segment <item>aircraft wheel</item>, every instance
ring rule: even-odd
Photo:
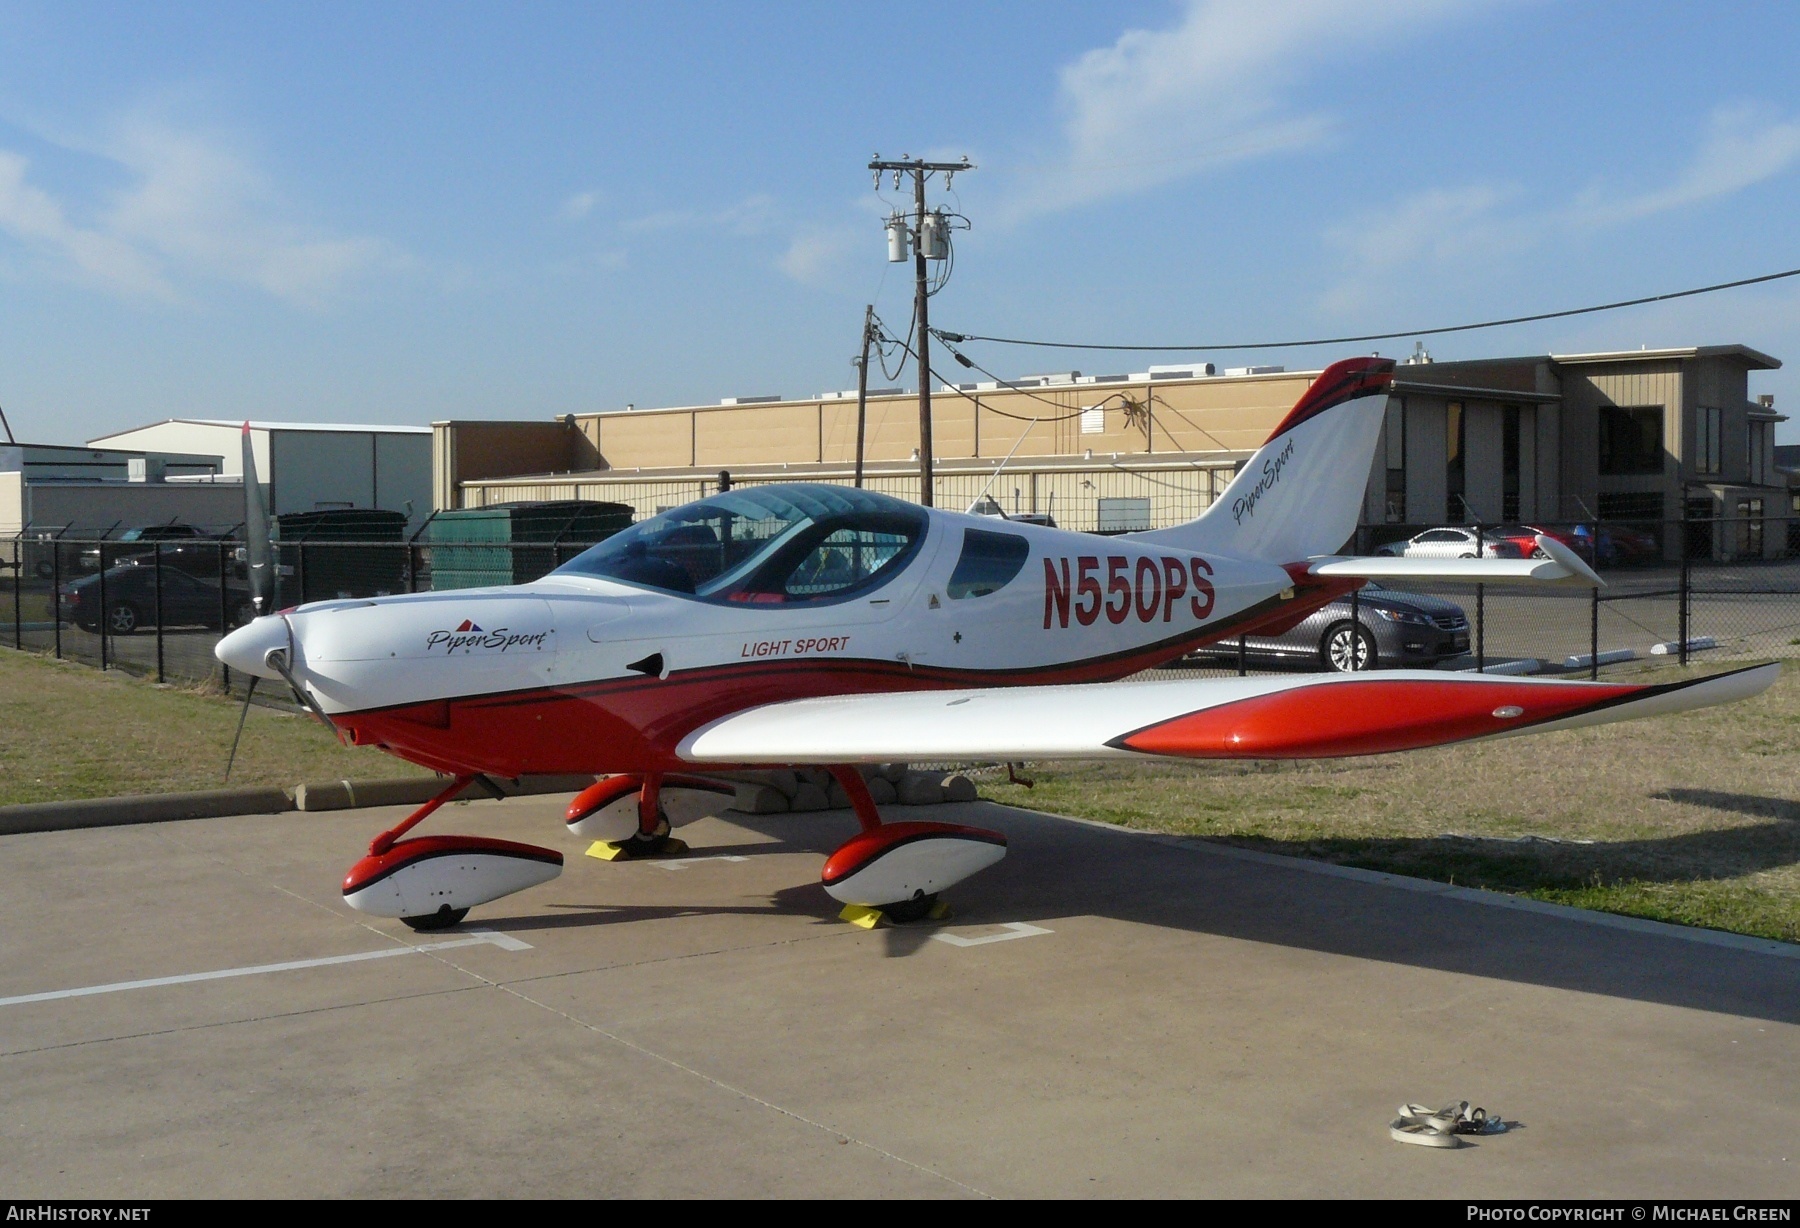
[[[879,910],[894,924],[905,924],[922,920],[928,917],[937,904],[939,896],[935,893],[927,895],[919,895],[912,899],[891,904],[882,905]]]
[[[1348,622],[1341,622],[1329,628],[1322,639],[1320,649],[1322,663],[1326,669],[1337,672],[1366,671],[1377,667],[1378,654],[1374,636],[1367,630]]]
[[[469,908],[453,909],[449,904],[443,904],[436,913],[400,918],[403,922],[416,932],[427,932],[448,929],[462,922],[469,912]]]
[[[1457,556],[1461,559],[1473,559],[1477,556],[1473,553],[1464,553]]]

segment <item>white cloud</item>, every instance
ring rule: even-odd
[[[621,225],[621,229],[635,233],[674,229],[723,229],[735,234],[748,235],[765,233],[775,221],[777,211],[774,199],[769,194],[758,193],[717,209],[685,209],[661,211],[625,221]]]
[[[1715,108],[1708,131],[1691,162],[1667,186],[1614,200],[1591,188],[1568,212],[1568,220],[1591,225],[1604,225],[1653,215],[1732,195],[1784,172],[1800,161],[1800,120],[1783,119],[1771,107],[1741,102]]]
[[[796,235],[778,261],[778,266],[787,276],[803,284],[816,286],[831,283],[846,271],[850,255],[860,245],[872,252],[880,240],[879,232],[869,228],[866,233],[847,226],[808,228]]]
[[[586,190],[570,196],[564,200],[558,210],[559,216],[565,220],[574,221],[586,218],[603,198],[603,194],[595,190]]]
[[[127,183],[106,199],[87,204],[85,225],[70,219],[78,211],[28,180],[26,159],[0,149],[0,229],[40,254],[62,262],[81,277],[127,297],[179,298],[182,282],[205,280],[250,285],[287,302],[315,306],[376,265],[398,259],[392,246],[376,238],[334,236],[288,219],[291,212],[266,176],[251,161],[216,140],[143,114],[121,120],[109,138],[88,151],[110,162]]]
[[[1352,0],[1189,0],[1183,20],[1171,30],[1127,30],[1113,45],[1089,51],[1062,70],[1059,101],[1064,112],[1063,151],[1022,185],[1008,212],[1014,216],[1055,210],[1140,190],[1217,165],[1310,146],[1333,130],[1332,116],[1292,106],[1289,96],[1299,76],[1320,61],[1341,70],[1347,55],[1395,33],[1419,29],[1423,18],[1471,7],[1467,0],[1397,0],[1374,6]]]
[[[1358,267],[1387,266],[1427,258],[1440,263],[1454,259],[1473,247],[1489,248],[1495,238],[1497,209],[1521,194],[1517,188],[1480,184],[1457,188],[1435,188],[1404,199],[1386,209],[1334,230],[1330,237]]]
[[[1327,240],[1342,252],[1348,271],[1345,281],[1326,292],[1325,306],[1340,313],[1365,307],[1375,289],[1368,274],[1421,266],[1441,270],[1493,264],[1497,259],[1540,248],[1559,239],[1611,230],[1658,215],[1692,208],[1731,196],[1800,166],[1800,120],[1788,119],[1765,107],[1737,103],[1715,109],[1706,132],[1692,156],[1665,183],[1637,192],[1618,193],[1596,183],[1568,201],[1526,204],[1528,193],[1517,184],[1481,184],[1426,189],[1339,225],[1327,232]]]
[[[115,236],[75,225],[69,220],[62,206],[45,192],[27,182],[28,161],[16,154],[0,149],[0,229],[39,254],[67,262],[83,278],[125,296],[173,299],[174,291],[151,259]]]

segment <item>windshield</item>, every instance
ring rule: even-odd
[[[814,602],[844,598],[877,586],[899,573],[923,539],[928,519],[920,508],[892,498],[847,486],[785,484],[737,489],[657,515],[605,540],[552,573],[595,576],[716,601],[763,603]]]

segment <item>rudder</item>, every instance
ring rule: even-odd
[[[1358,358],[1337,362],[1322,372],[1214,504],[1196,520],[1175,527],[1133,535],[1138,540],[1279,563],[1293,562],[1338,550],[1356,529],[1367,485],[1370,463],[1382,423],[1394,366],[1392,359]]]

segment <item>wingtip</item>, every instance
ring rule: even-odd
[[[1571,578],[1580,579],[1597,588],[1607,588],[1606,581],[1572,549],[1563,542],[1544,534],[1537,534],[1535,540],[1537,547],[1551,559],[1571,573]]]

